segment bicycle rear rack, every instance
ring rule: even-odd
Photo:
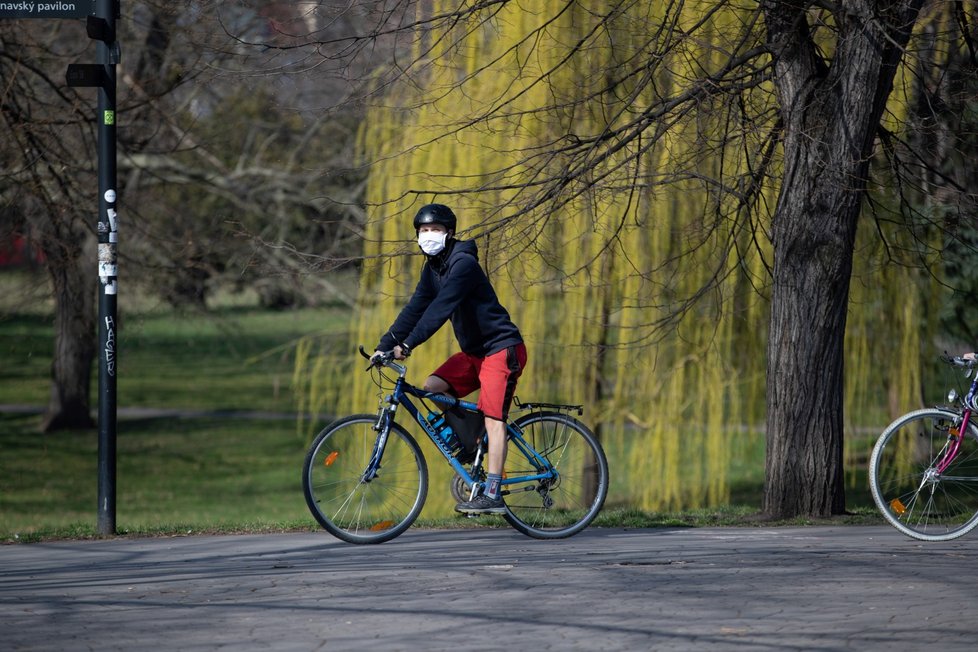
[[[544,408],[557,410],[559,412],[576,412],[579,416],[583,414],[583,405],[556,404],[554,403],[537,402],[523,403],[515,395],[513,400],[518,410],[532,410]]]

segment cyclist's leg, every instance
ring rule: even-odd
[[[452,388],[447,381],[440,377],[435,375],[431,375],[426,380],[422,388],[427,391],[442,394],[454,394]]]
[[[501,475],[504,467],[507,448],[506,441],[506,420],[518,380],[526,364],[527,356],[525,345],[521,343],[507,348],[485,358],[480,366],[479,379],[481,390],[478,404],[485,417],[487,435],[489,442],[487,460],[487,473]]]
[[[485,420],[487,437],[488,441],[486,470],[488,474],[502,475],[505,461],[506,451],[506,439],[505,422],[486,416]]]
[[[440,393],[447,393],[459,398],[466,396],[479,388],[479,359],[459,351],[450,357],[427,378],[424,385],[424,390]]]

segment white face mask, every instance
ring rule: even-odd
[[[427,231],[418,234],[418,244],[422,251],[427,255],[434,256],[442,252],[445,248],[447,237],[447,232]]]

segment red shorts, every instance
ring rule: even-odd
[[[481,388],[478,406],[486,417],[505,421],[515,391],[517,380],[526,364],[527,354],[525,345],[521,343],[496,352],[484,358],[460,352],[453,355],[431,374],[446,381],[456,397],[463,397]]]

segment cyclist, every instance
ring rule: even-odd
[[[419,245],[426,258],[415,292],[377,346],[374,355],[393,350],[395,359],[404,360],[413,349],[433,336],[446,321],[450,320],[461,351],[451,356],[427,378],[423,389],[462,398],[480,388],[478,406],[484,415],[488,438],[487,475],[484,490],[472,499],[456,504],[456,511],[467,514],[505,513],[500,488],[506,453],[506,419],[517,381],[526,365],[527,353],[520,332],[499,300],[487,276],[479,264],[476,242],[455,239],[457,218],[450,208],[441,204],[427,204],[419,210],[413,221]]]

